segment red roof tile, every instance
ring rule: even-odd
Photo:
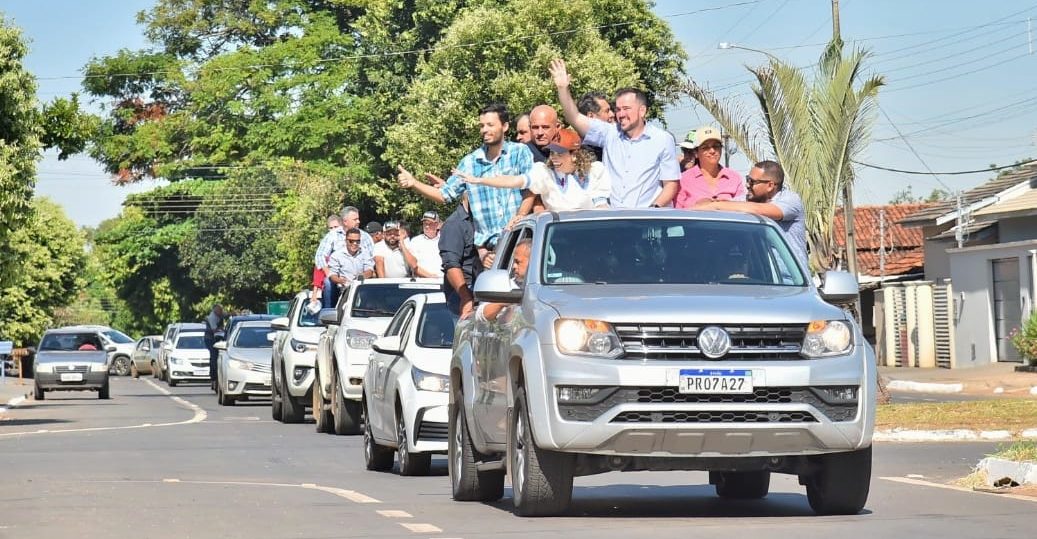
[[[924,240],[921,227],[903,227],[898,222],[910,215],[927,209],[933,204],[905,204],[881,206],[856,206],[854,221],[856,237],[858,269],[860,273],[873,276],[881,276],[880,249],[883,245],[880,233],[884,219],[885,239],[885,275],[898,275],[922,271],[924,264]],[[845,229],[842,208],[836,210],[834,232],[837,245],[841,248],[845,245]]]

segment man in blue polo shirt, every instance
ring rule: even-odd
[[[578,107],[569,90],[570,80],[563,59],[554,59],[550,68],[566,121],[583,137],[583,143],[603,148],[602,159],[612,179],[610,206],[616,208],[670,207],[679,187],[680,172],[673,137],[666,131],[646,123],[648,101],[643,91],[633,88],[624,88],[617,91],[615,98],[615,124],[587,117],[579,112]]]

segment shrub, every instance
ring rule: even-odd
[[[1029,318],[1024,322],[1023,327],[1012,331],[1010,335],[1011,342],[1031,366],[1037,366],[1037,311],[1034,311]]]

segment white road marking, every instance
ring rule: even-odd
[[[378,510],[377,513],[382,516],[388,518],[412,518],[412,515],[405,511],[399,510]]]
[[[424,523],[402,523],[397,523],[406,529],[407,529],[413,533],[441,533],[442,529],[430,524]]]
[[[1037,503],[1037,498],[1006,493],[989,492],[974,490],[970,488],[953,485],[931,482],[905,477],[880,477],[880,479],[889,481],[917,486],[921,486],[938,488],[968,493],[985,495],[1031,502],[1032,503]]]
[[[153,424],[149,423],[121,426],[80,428],[70,429],[39,429],[34,431],[12,432],[0,433],[0,438],[38,434],[48,434],[76,432],[92,432],[116,430],[127,430],[144,428],[174,426],[198,423],[206,420],[207,412],[193,403],[175,395],[166,389],[159,386],[150,380],[145,379],[144,382],[163,394],[170,397],[176,403],[194,412],[193,417],[184,421]]]
[[[357,503],[382,503],[381,501],[370,497],[355,491],[337,488],[311,484],[304,485],[299,485],[303,488],[314,489],[330,493]]]

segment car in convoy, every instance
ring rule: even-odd
[[[272,349],[271,414],[273,419],[285,423],[298,423],[303,421],[306,407],[312,400],[313,369],[318,338],[324,329],[319,320],[320,311],[312,312],[308,309],[309,301],[309,291],[301,291],[290,302],[287,316],[277,318],[271,321],[271,328],[277,332]]]
[[[166,381],[170,387],[174,387],[183,382],[206,382],[210,380],[209,366],[210,358],[209,351],[205,344],[204,332],[196,331],[181,330],[176,333],[172,345],[167,352],[166,358],[167,362]]]
[[[341,295],[334,311],[321,313],[321,322],[326,328],[319,338],[315,362],[316,378],[311,404],[317,431],[341,434],[360,434],[362,384],[367,367],[371,345],[377,336],[383,333],[399,307],[412,295],[441,290],[440,280],[431,279],[381,278],[354,281]]]
[[[138,378],[142,374],[152,374],[157,367],[158,353],[161,347],[161,335],[150,335],[138,339],[131,355],[131,374],[134,378]]]
[[[34,379],[34,400],[44,400],[46,391],[97,391],[99,399],[108,399],[110,395],[109,368],[109,353],[114,351],[116,347],[109,345],[106,349],[96,331],[79,327],[69,327],[48,330],[44,333],[36,350],[33,367]]]
[[[276,315],[266,314],[240,314],[227,317],[221,331],[215,333],[218,341],[224,340],[224,336],[228,337],[237,325],[243,322],[250,321],[271,321],[277,317]],[[221,381],[219,377],[220,374],[219,365],[220,358],[218,356],[217,361],[216,379],[211,380],[211,389],[218,394],[218,387]]]
[[[270,338],[272,330],[270,320],[237,321],[229,332],[227,340],[215,343],[215,347],[219,352],[217,398],[219,404],[230,406],[238,400],[254,397],[266,398],[270,396],[271,389],[271,363],[272,343]]]
[[[771,473],[793,474],[805,486],[810,505],[817,514],[855,514],[864,507],[869,492],[877,383],[874,353],[853,317],[839,305],[857,299],[858,282],[845,272],[825,272],[818,286],[793,255],[781,229],[766,217],[718,212],[631,210],[542,213],[518,223],[499,244],[494,268],[481,274],[474,285],[475,298],[486,305],[469,321],[460,322],[451,360],[449,470],[455,500],[490,500],[502,497],[505,472],[510,475],[515,513],[531,516],[559,514],[571,503],[573,477],[610,471],[703,470],[722,498],[753,499],[767,496]],[[525,276],[511,273],[519,244],[530,251]],[[504,308],[489,317],[489,303]]]
[[[205,324],[199,323],[179,322],[168,325],[163,335],[159,351],[157,355],[157,363],[158,369],[153,372],[153,376],[164,381],[168,381],[169,364],[168,359],[170,353],[173,350],[178,333],[182,331],[204,332],[205,328]]]
[[[136,341],[120,331],[104,325],[77,325],[65,327],[72,330],[96,333],[100,340],[101,344],[104,348],[114,347],[114,350],[108,351],[109,357],[108,361],[112,374],[120,376],[126,376],[131,374],[131,357],[135,347]]]
[[[413,295],[399,308],[383,335],[374,341],[363,383],[364,439],[364,456],[367,469],[382,471],[392,468],[394,452],[398,454],[399,474],[408,476],[429,474],[431,455],[447,453],[447,411],[449,396],[449,367],[456,317],[448,308],[442,292]]]

